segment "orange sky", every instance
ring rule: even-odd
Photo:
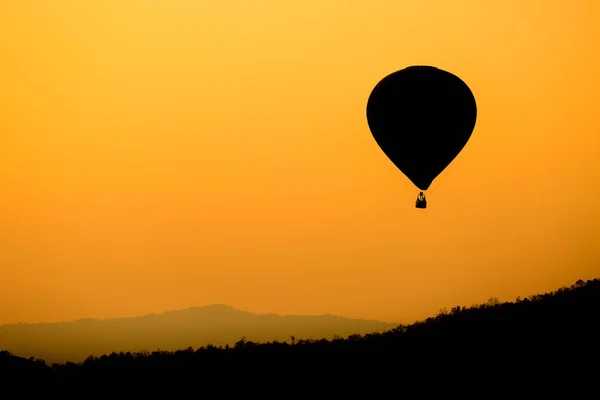
[[[0,324],[128,316],[219,303],[259,313],[332,314],[407,323],[435,314],[442,307],[480,303],[493,296],[506,301],[600,276],[600,165],[600,77],[600,3],[592,0],[431,1],[267,0],[121,0],[51,1],[3,0],[0,9]],[[386,74],[413,64],[435,65],[461,77],[472,89],[478,102],[478,120],[472,138],[430,196],[427,210],[414,209],[415,188],[380,151],[368,129],[364,108],[371,89]]]

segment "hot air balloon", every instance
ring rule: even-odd
[[[383,152],[408,179],[421,191],[416,202],[416,208],[426,208],[426,199],[424,193],[430,186],[432,182],[459,154],[470,138],[476,124],[477,108],[475,98],[469,86],[454,74],[432,66],[411,66],[387,75],[373,89],[368,100],[366,110],[368,125],[375,140]]]

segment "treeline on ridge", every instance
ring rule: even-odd
[[[49,385],[94,384],[105,383],[176,381],[189,377],[209,383],[221,378],[276,379],[281,382],[307,374],[312,377],[310,381],[339,379],[381,379],[385,376],[402,377],[406,380],[424,373],[433,376],[446,373],[488,374],[524,368],[542,373],[571,373],[597,361],[600,333],[600,279],[585,281],[579,280],[574,285],[551,292],[503,303],[494,298],[483,304],[470,307],[458,306],[422,321],[400,326],[386,332],[316,340],[290,337],[290,341],[257,343],[243,339],[231,346],[207,346],[170,351],[114,353],[97,357],[90,356],[85,362],[47,365],[44,360],[15,358],[7,351],[0,352],[0,367],[6,380],[25,378],[31,381],[40,380]]]

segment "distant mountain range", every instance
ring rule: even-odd
[[[81,362],[91,355],[98,356],[122,351],[138,352],[144,350],[173,350],[191,347],[195,348],[211,344],[217,346],[233,345],[243,337],[248,341],[265,342],[270,341],[291,342],[291,336],[300,339],[332,338],[336,335],[344,337],[354,334],[381,332],[394,328],[397,324],[370,320],[352,319],[332,315],[304,316],[297,315],[283,316],[272,314],[259,314],[238,310],[225,305],[212,305],[130,318],[119,318],[103,320],[85,319],[70,322],[0,325],[0,350],[7,350],[19,357],[43,359],[48,363]]]

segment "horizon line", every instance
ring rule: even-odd
[[[71,320],[51,321],[24,322],[4,323],[0,323],[0,327],[14,325],[30,325],[53,324],[73,323],[83,321],[98,321],[103,322],[124,319],[131,319],[142,318],[152,316],[157,316],[194,309],[204,309],[214,307],[222,307],[241,312],[251,314],[258,316],[298,317],[336,317],[351,320],[355,320],[375,322],[384,324],[397,325],[400,323],[379,320],[368,318],[349,317],[337,314],[328,313],[322,314],[279,314],[270,312],[266,313],[260,313],[242,309],[222,303],[209,303],[211,304],[198,305],[177,309],[170,309],[159,312],[151,312],[143,314],[114,317],[101,318],[89,317],[83,317]]]

